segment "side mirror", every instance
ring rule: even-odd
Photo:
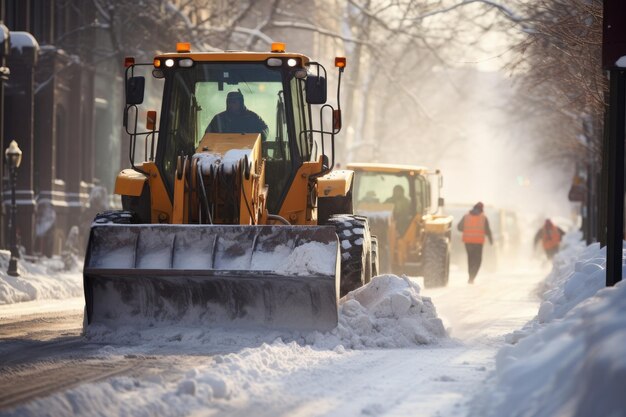
[[[306,80],[306,100],[308,104],[325,104],[327,100],[327,84],[326,80],[323,76],[319,76],[309,75]]]
[[[126,105],[137,105],[143,103],[144,98],[145,82],[145,78],[142,76],[135,77],[130,77],[126,82]]]

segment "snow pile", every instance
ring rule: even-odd
[[[605,286],[606,282],[605,266],[606,262],[606,248],[600,248],[600,243],[594,243],[581,252],[575,261],[570,263],[569,268],[562,268],[559,274],[553,272],[546,281],[546,290],[542,296],[543,300],[537,318],[540,323],[546,323],[565,316],[570,310],[581,302],[592,296]]]
[[[496,391],[476,399],[471,415],[476,416],[583,416],[626,416],[626,398],[623,394],[626,375],[626,282],[622,281],[613,288],[604,288],[605,276],[606,251],[594,243],[581,251],[568,269],[558,267],[559,259],[555,261],[555,271],[547,278],[550,289],[546,292],[537,317],[525,329],[525,338],[512,338],[516,344],[505,346],[496,356],[496,370],[492,381]]]
[[[294,248],[285,259],[284,257],[281,264],[275,271],[287,275],[291,274],[300,275],[312,274],[335,275],[335,262],[329,262],[329,259],[336,259],[337,255],[337,249],[335,244],[325,244],[318,242],[309,242]]]
[[[430,298],[420,296],[420,286],[406,276],[400,277],[393,275],[375,276],[369,284],[350,293],[341,301],[339,311],[339,323],[336,329],[321,337],[314,337],[314,345],[330,347],[340,345],[350,349],[369,348],[400,348],[435,343],[446,336],[446,332]]]
[[[18,271],[21,276],[15,277],[7,275],[7,270],[11,253],[7,251],[0,251],[0,304],[9,304],[40,299],[62,299],[80,296],[83,294],[82,275],[78,267],[66,270],[67,263],[57,257],[51,259],[41,258],[37,264],[20,259],[18,263]]]

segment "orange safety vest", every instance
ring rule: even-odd
[[[544,227],[542,231],[542,241],[544,250],[548,250],[553,249],[559,246],[561,239],[561,237],[557,227],[554,224],[549,227]]]
[[[463,234],[462,239],[464,243],[471,243],[484,244],[485,240],[485,229],[486,217],[482,213],[478,215],[469,214],[465,215],[463,221]]]

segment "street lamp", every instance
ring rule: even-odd
[[[21,163],[22,156],[22,152],[18,146],[17,142],[13,140],[5,151],[5,157],[9,170],[9,176],[11,191],[11,211],[9,219],[10,247],[11,255],[7,273],[12,276],[19,276],[19,273],[17,269],[17,261],[19,258],[19,252],[17,246],[17,241],[16,236],[17,232],[16,223],[16,215],[17,211],[16,202],[16,193],[17,171]]]

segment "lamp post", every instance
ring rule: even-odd
[[[6,63],[6,59],[9,54],[11,49],[10,44],[10,32],[0,19],[0,144],[4,142],[3,136],[4,128],[4,83],[9,80],[10,71]],[[0,224],[0,247],[4,247],[6,243],[6,234],[4,222],[3,220]],[[0,18],[4,15],[3,11],[4,1],[0,0]],[[4,184],[0,180],[0,195],[4,195]],[[0,174],[3,171],[2,160],[0,156]],[[0,207],[0,208],[4,214],[4,209]]]
[[[17,269],[17,261],[19,258],[19,252],[17,246],[17,240],[16,215],[17,211],[16,202],[16,193],[17,171],[21,163],[22,156],[22,152],[18,146],[17,142],[13,140],[5,151],[5,156],[9,171],[9,178],[11,190],[11,210],[9,220],[10,246],[11,255],[7,273],[12,276],[19,276],[19,273]]]

